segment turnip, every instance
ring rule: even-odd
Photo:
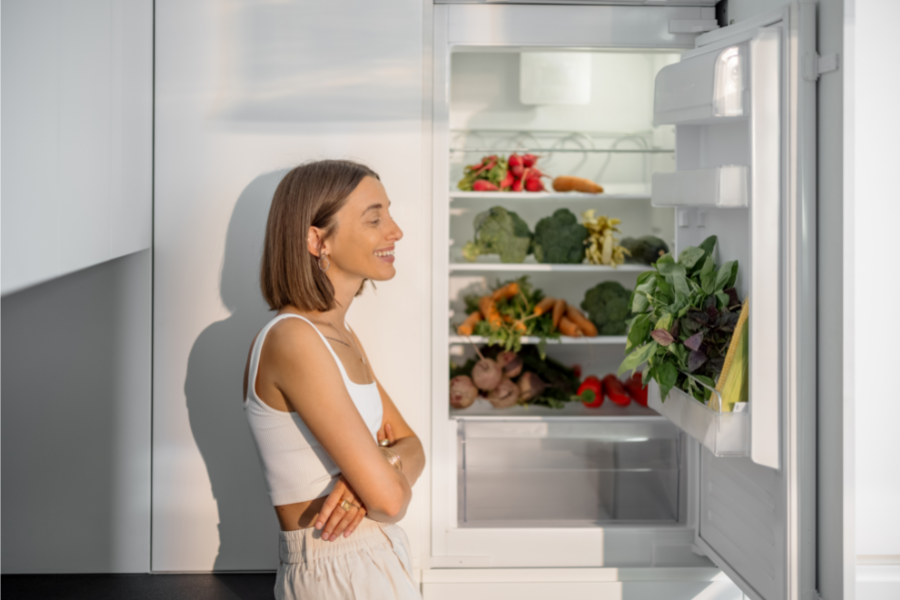
[[[454,408],[467,408],[472,404],[478,395],[478,390],[469,376],[464,375],[460,375],[450,380],[450,405]]]
[[[547,387],[547,384],[540,379],[537,375],[531,372],[524,372],[518,380],[518,400],[522,402],[526,402],[540,396]]]
[[[519,395],[519,389],[509,378],[503,378],[498,386],[489,393],[487,398],[495,408],[505,408],[513,406],[517,403]]]
[[[472,370],[472,380],[477,388],[484,391],[490,391],[495,389],[500,384],[503,377],[503,373],[499,364],[494,360],[486,358],[481,358],[474,366]]]
[[[504,351],[497,355],[496,361],[502,369],[505,376],[511,379],[517,377],[522,371],[524,364],[523,359],[515,353],[511,351]]]

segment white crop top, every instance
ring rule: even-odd
[[[306,318],[293,314],[283,314],[270,321],[260,332],[252,349],[244,408],[263,469],[268,492],[274,507],[311,500],[329,494],[338,479],[340,470],[297,413],[278,410],[266,404],[257,396],[255,388],[261,351],[266,335],[275,323],[285,318],[294,317],[302,319],[311,325],[336,361],[349,394],[375,440],[382,422],[383,406],[376,383],[358,384],[351,381],[337,355],[320,331]]]

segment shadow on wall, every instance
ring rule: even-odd
[[[227,319],[210,324],[194,343],[188,361],[185,391],[191,429],[207,468],[219,515],[219,551],[212,570],[276,569],[278,565],[277,533],[279,528],[266,491],[262,470],[242,406],[242,387],[245,364],[253,338],[273,315],[260,294],[258,274],[269,207],[277,185],[288,171],[282,170],[258,176],[241,193],[229,222],[220,285],[221,298],[231,314]]]

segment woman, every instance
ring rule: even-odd
[[[376,378],[361,342],[343,321],[354,297],[361,293],[366,280],[390,280],[395,274],[393,250],[403,233],[388,213],[390,202],[377,174],[364,166],[348,161],[327,160],[302,165],[289,172],[277,187],[269,213],[260,276],[263,295],[277,316],[256,335],[245,371],[244,406],[264,470],[266,483],[280,526],[280,561],[274,593],[277,599],[394,599],[421,598],[412,576],[408,539],[397,523],[407,511],[412,488],[425,466],[423,447]]]

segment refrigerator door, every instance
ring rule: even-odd
[[[657,79],[656,122],[676,124],[676,172],[654,177],[654,203],[677,207],[677,251],[717,234],[719,260],[740,260],[739,291],[750,299],[750,432],[741,456],[714,453],[703,439],[699,455],[697,545],[753,599],[776,600],[815,597],[815,371],[816,367],[815,196],[815,73],[803,70],[815,64],[815,4],[795,3],[780,11],[698,37],[696,49],[684,54],[681,62],[661,71]]]

